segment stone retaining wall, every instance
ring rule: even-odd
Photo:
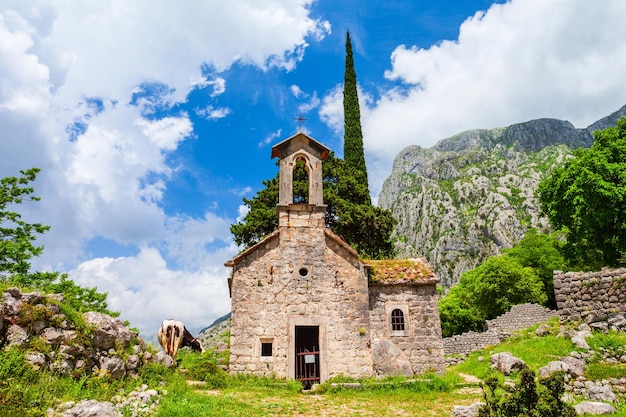
[[[494,345],[500,343],[501,339],[500,332],[497,330],[492,330],[482,333],[472,332],[468,332],[450,337],[443,338],[445,355],[465,354],[479,350],[489,345]]]
[[[510,311],[492,320],[488,320],[484,329],[488,330],[496,329],[502,332],[510,332],[527,328],[540,323],[547,321],[552,318],[557,316],[557,312],[551,310],[538,304],[527,303],[513,306]]]
[[[614,269],[607,269],[597,272],[570,272],[554,271],[554,287],[558,310],[562,321],[574,321],[583,320],[588,323],[596,322],[617,314],[626,312],[626,268]]]
[[[502,315],[495,319],[487,321],[485,328],[487,330],[483,333],[471,332],[467,332],[460,335],[444,338],[444,355],[467,354],[485,348],[486,346],[498,344],[515,330],[520,330],[544,322],[557,315],[557,313],[537,304],[527,303],[513,306],[510,311]]]

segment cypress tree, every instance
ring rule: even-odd
[[[356,73],[354,68],[354,64],[350,34],[348,30],[346,37],[346,54],[344,80],[343,100],[344,112],[344,160],[348,168],[353,171],[354,178],[364,186],[364,193],[353,194],[350,199],[354,204],[371,204],[365,159],[364,154],[363,137],[360,119],[360,110],[358,98]]]
[[[364,153],[357,88],[350,36],[347,31],[346,46],[346,66],[344,82],[344,160],[337,158],[331,153],[323,166],[324,202],[327,206],[325,220],[325,225],[342,237],[359,252],[362,257],[373,259],[394,257],[394,245],[391,235],[396,222],[389,210],[384,210],[371,204]],[[272,180],[263,182],[266,187],[253,198],[243,200],[250,210],[241,223],[233,224],[230,229],[238,245],[252,246],[277,228],[276,205],[278,201],[278,175]],[[294,192],[298,195],[305,195],[306,177],[304,170],[295,172],[294,181]],[[298,172],[305,175],[298,178]]]

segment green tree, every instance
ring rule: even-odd
[[[13,206],[21,204],[25,198],[31,201],[37,201],[41,198],[32,195],[35,190],[28,184],[35,180],[40,169],[32,168],[21,172],[21,177],[7,177],[0,180],[0,279],[5,280],[14,275],[25,275],[29,272],[31,258],[40,254],[44,246],[35,246],[33,243],[36,238],[35,234],[41,234],[49,230],[49,226],[45,226],[39,223],[28,223],[22,219],[21,213],[14,211]]]
[[[556,234],[549,235],[538,233],[536,229],[530,229],[524,236],[516,246],[512,248],[503,250],[505,254],[514,259],[523,267],[531,267],[540,279],[542,280],[547,297],[546,305],[552,309],[556,309],[556,304],[553,281],[553,270],[564,270],[568,267],[560,249],[561,244]]]
[[[279,197],[279,174],[274,179],[262,181],[265,188],[263,188],[251,199],[244,198],[243,201],[248,211],[241,222],[231,225],[230,230],[233,235],[236,244],[242,246],[249,247],[259,242],[275,230],[278,225],[277,211],[276,207]]]
[[[474,331],[479,332],[483,330],[485,319],[484,313],[476,307],[470,299],[464,287],[460,285],[453,286],[446,296],[440,300],[438,307],[439,311],[443,337],[448,337],[470,331]]]
[[[512,306],[523,303],[535,303],[544,304],[547,299],[542,282],[532,268],[522,266],[513,258],[506,256],[494,256],[473,270],[463,273],[459,284],[466,290],[470,299],[487,320],[492,319],[508,311]]]
[[[354,63],[350,33],[346,33],[346,54],[344,80],[343,100],[344,112],[344,159],[347,165],[353,169],[353,177],[358,182],[364,184],[364,189],[358,188],[359,194],[353,190],[349,196],[344,196],[344,198],[358,204],[371,204],[368,182],[366,164],[364,154],[363,137],[361,125],[357,86],[357,79],[354,67]]]
[[[21,215],[13,206],[23,203],[24,199],[32,201],[40,201],[39,197],[33,196],[34,188],[28,184],[35,180],[41,169],[31,168],[21,172],[21,177],[7,177],[0,180],[0,282],[5,284],[40,290],[49,293],[63,293],[67,303],[79,311],[94,311],[116,315],[120,314],[108,310],[106,299],[107,293],[98,293],[96,288],[85,288],[78,285],[69,279],[67,275],[56,272],[30,272],[32,258],[41,254],[44,246],[37,246],[33,244],[37,234],[45,233],[51,227],[37,223],[29,223],[23,220]]]
[[[350,36],[348,31],[346,38],[346,65],[344,81],[344,160],[337,159],[332,152],[323,165],[324,202],[327,206],[325,217],[325,224],[357,250],[361,256],[373,259],[393,257],[394,249],[391,234],[396,223],[390,211],[376,207],[371,204],[364,153],[356,79]],[[230,229],[237,244],[248,247],[257,243],[277,228],[276,206],[279,192],[279,173],[274,179],[262,182],[265,187],[252,199],[243,199],[248,211],[241,222],[232,225]],[[302,167],[296,167],[293,185],[294,203],[306,202],[308,182],[306,173]]]
[[[575,150],[575,158],[568,160],[563,167],[557,168],[539,184],[539,199],[543,210],[555,230],[563,229],[566,233],[565,255],[574,267],[599,269],[604,266],[619,266],[626,262],[626,117],[617,121],[617,126],[594,132],[594,143],[590,148]]]

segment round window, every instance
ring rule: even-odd
[[[305,267],[301,267],[299,270],[299,275],[303,277],[306,277],[308,274],[308,268]]]

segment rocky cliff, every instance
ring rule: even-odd
[[[4,349],[15,347],[26,352],[26,359],[35,370],[44,369],[63,375],[77,377],[93,374],[114,379],[135,375],[139,369],[151,361],[169,367],[174,365],[173,359],[161,351],[154,353],[137,334],[118,319],[101,313],[89,312],[78,315],[72,310],[67,310],[74,315],[69,316],[63,312],[64,294],[43,294],[39,292],[22,293],[19,288],[9,288],[0,294],[0,356]]]
[[[401,151],[394,160],[392,174],[385,181],[379,197],[379,205],[392,211],[398,223],[394,232],[400,257],[426,257],[445,286],[457,283],[462,272],[473,268],[489,257],[501,253],[502,249],[515,245],[530,227],[549,232],[548,220],[541,216],[535,191],[539,182],[556,166],[572,155],[573,149],[590,146],[593,142],[593,131],[614,125],[619,118],[626,115],[626,105],[619,110],[584,129],[577,129],[570,122],[552,119],[539,119],[495,129],[470,130],[442,140],[430,149],[412,145]]]

